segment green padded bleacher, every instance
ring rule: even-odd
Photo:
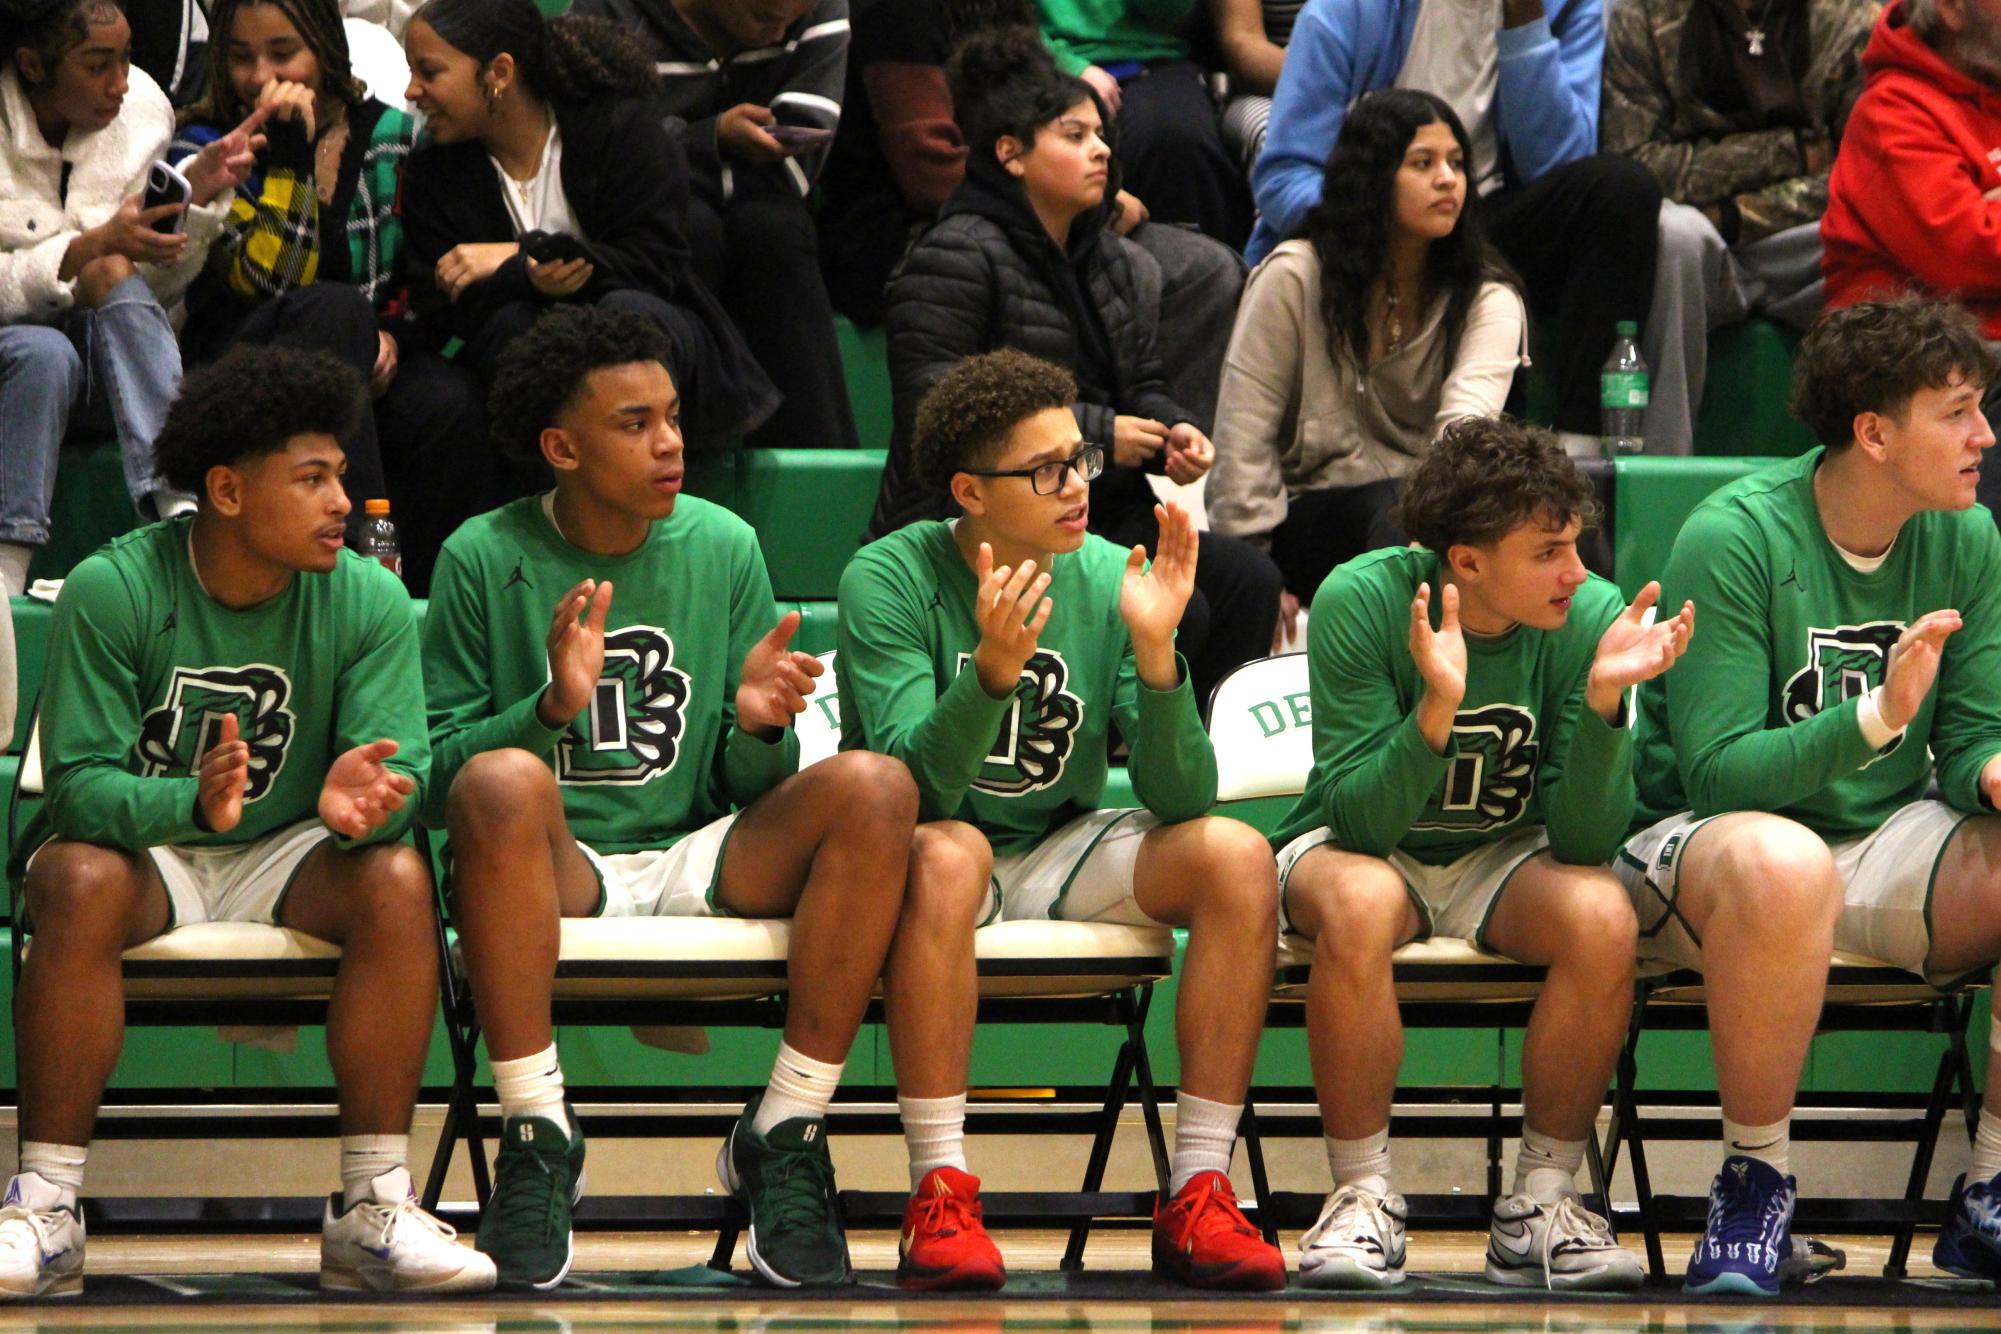
[[[1703,401],[1694,431],[1697,456],[1797,456],[1816,444],[1810,432],[1787,411],[1793,355],[1801,335],[1767,320],[1752,320],[1713,332],[1708,339],[1709,361]]]
[[[826,599],[835,596],[840,575],[857,548],[874,505],[886,454],[881,450],[772,449],[738,453],[735,510],[758,531],[775,592],[780,599]]]
[[[1629,599],[1664,569],[1674,541],[1690,511],[1712,492],[1729,482],[1781,461],[1773,458],[1743,457],[1685,458],[1636,455],[1615,460],[1614,569],[1618,584]]]
[[[887,356],[885,329],[881,326],[859,326],[837,313],[835,322],[839,350],[859,443],[863,448],[884,449],[888,447],[893,427],[893,406]]]

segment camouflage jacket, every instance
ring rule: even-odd
[[[1829,171],[1808,172],[1807,145],[1818,139],[1836,145],[1862,83],[1860,56],[1880,8],[1876,0],[1809,0],[1809,64],[1800,88],[1811,123],[1807,129],[1755,129],[1697,99],[1695,70],[1682,68],[1683,32],[1692,7],[1703,0],[1620,0],[1608,5],[1600,147],[1637,158],[1654,174],[1668,199],[1700,207],[1735,200],[1741,220],[1737,241],[1752,241],[1819,218],[1826,206]]]

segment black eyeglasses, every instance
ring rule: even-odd
[[[1086,446],[1068,458],[1048,461],[1031,468],[1008,470],[984,470],[967,468],[960,470],[970,475],[991,478],[1029,478],[1035,495],[1052,495],[1062,491],[1068,473],[1073,467],[1081,479],[1088,483],[1101,475],[1104,468],[1105,451],[1103,447],[1094,444]]]

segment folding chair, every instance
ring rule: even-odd
[[[1089,1133],[1093,1143],[1079,1190],[983,1193],[986,1220],[995,1226],[1070,1226],[1065,1267],[1079,1266],[1090,1224],[1100,1218],[1150,1218],[1153,1193],[1100,1190],[1121,1113],[1137,1090],[1158,1185],[1166,1183],[1167,1155],[1143,1033],[1153,984],[1172,971],[1173,941],[1169,930],[1105,924],[1022,921],[993,924],[975,934],[982,1023],[1088,1023],[1114,1026],[1124,1035],[1106,1087],[1088,1094],[1097,1105],[1074,1111],[1052,1105],[1058,1098],[977,1098],[967,1117],[968,1132]],[[789,923],[731,919],[620,919],[604,921],[564,919],[554,999],[556,1025],[784,1026]],[[718,1242],[710,1263],[727,1269],[743,1216],[732,1200],[710,1196],[636,1198],[626,1212],[604,1199],[586,1200],[579,1217],[592,1223],[635,1222],[717,1228]],[[839,747],[839,696],[834,653],[819,655],[826,669],[796,726],[803,766],[834,754]],[[675,1116],[591,1115],[588,1129],[606,1136],[690,1135],[722,1138],[736,1118],[732,1113]],[[468,1143],[481,1205],[487,1194],[482,1125],[470,1087],[433,1164],[432,1183],[441,1185],[457,1139]],[[898,1116],[855,1109],[853,1094],[883,1102],[887,1090],[847,1090],[829,1112],[830,1133],[900,1134]],[[902,1192],[843,1191],[842,1212],[851,1225],[899,1225],[906,1197]],[[750,1090],[674,1090],[650,1086],[623,1086],[608,1092],[625,1102],[726,1101]],[[451,1020],[470,1053],[479,1035],[468,988],[460,986],[460,1006]],[[570,1085],[573,1100],[586,1106],[606,1092]],[[879,1001],[868,1020],[881,1021]]]
[[[251,923],[202,923],[176,927],[122,954],[127,1026],[279,1028],[324,1025],[341,956],[339,946],[292,929]],[[98,1139],[300,1138],[337,1135],[337,1113],[304,1109],[334,1103],[333,1090],[223,1088],[173,1090],[171,1104],[151,1089],[136,1097],[108,1093],[94,1135]],[[189,1226],[293,1229],[318,1226],[322,1201],[224,1196],[189,1200],[91,1198],[93,1224],[121,1231]],[[8,847],[19,848],[24,806],[43,798],[44,781],[37,715],[30,730],[7,813]],[[32,947],[21,876],[10,883],[12,973],[17,1006],[22,967]],[[457,1079],[469,1079],[468,1050],[451,1048]],[[422,1197],[425,1208],[436,1206],[435,1191]],[[437,937],[441,958],[445,947],[442,924]]]
[[[1943,1223],[1946,1204],[1923,1197],[1946,1112],[1957,1091],[1970,1138],[1979,1116],[1980,1088],[1973,1075],[1965,1038],[1978,985],[1943,992],[1912,973],[1869,957],[1836,951],[1817,1032],[1933,1033],[1947,1038],[1930,1090],[1922,1099],[1877,1093],[1801,1093],[1798,1106],[1859,1107],[1906,1113],[1896,1118],[1850,1121],[1796,1117],[1791,1130],[1794,1140],[1828,1142],[1910,1142],[1914,1148],[1905,1188],[1899,1199],[1801,1196],[1797,1203],[1794,1226],[1889,1234],[1894,1238],[1884,1271],[1888,1277],[1903,1277],[1917,1226]],[[1699,973],[1678,970],[1643,984],[1616,1075],[1613,1119],[1606,1138],[1607,1168],[1615,1167],[1622,1142],[1629,1152],[1637,1207],[1620,1213],[1619,1221],[1643,1230],[1649,1267],[1657,1277],[1665,1272],[1660,1236],[1667,1229],[1700,1230],[1706,1219],[1706,1198],[1653,1195],[1645,1147],[1647,1139],[1714,1139],[1721,1133],[1718,1119],[1643,1115],[1637,1085],[1637,1043],[1645,1031],[1707,1031],[1706,993]],[[1649,1094],[1650,1107],[1715,1107],[1715,1095]]]
[[[1312,707],[1306,654],[1289,653],[1247,662],[1217,682],[1210,704],[1209,733],[1218,759],[1219,803],[1290,803],[1303,791],[1312,768]],[[1480,950],[1466,940],[1435,938],[1401,947],[1391,959],[1402,1022],[1410,1028],[1515,1028],[1525,1026],[1545,970]],[[1479,1086],[1424,1089],[1426,1102],[1483,1102],[1482,1110],[1392,1118],[1395,1134],[1457,1138],[1480,1133],[1487,1143],[1487,1196],[1410,1196],[1410,1221],[1423,1226],[1485,1227],[1492,1200],[1502,1189],[1501,1141],[1520,1132],[1520,1115],[1505,1115],[1506,1105],[1519,1099],[1519,1090]],[[1260,1225],[1275,1244],[1278,1227],[1311,1223],[1321,1202],[1318,1194],[1270,1192],[1262,1150],[1262,1132],[1318,1137],[1322,1132],[1318,1115],[1258,1116],[1247,1098],[1243,1132]],[[1313,947],[1306,939],[1288,934],[1280,939],[1268,1028],[1302,1028]],[[1310,1089],[1254,1089],[1266,1101],[1314,1102]],[[1595,1143],[1588,1154],[1594,1192],[1605,1202],[1605,1179]]]

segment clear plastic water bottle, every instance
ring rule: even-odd
[[[365,519],[359,530],[355,546],[357,554],[380,561],[394,574],[401,576],[400,538],[390,516],[390,504],[387,499],[377,498],[365,501]]]
[[[1617,339],[1601,372],[1602,450],[1607,457],[1643,452],[1644,447],[1643,420],[1650,396],[1650,372],[1636,345],[1638,325],[1631,321],[1621,321],[1616,326]]]

